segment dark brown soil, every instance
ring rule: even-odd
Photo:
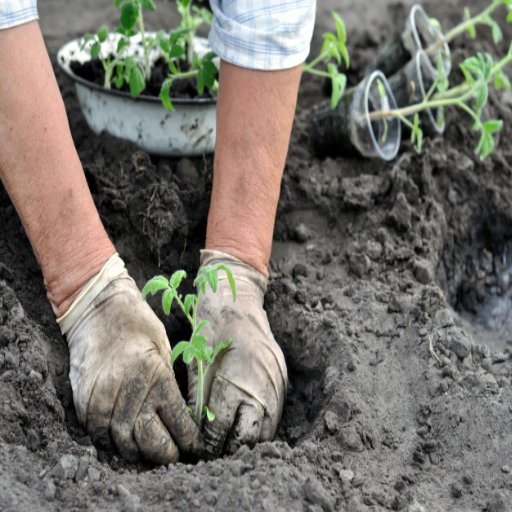
[[[99,58],[83,64],[73,60],[70,64],[72,71],[78,76],[92,83],[102,86],[104,85],[105,73],[103,66]],[[166,60],[162,58],[156,61],[152,68],[150,78],[145,89],[141,94],[145,96],[159,97],[163,82],[168,78],[170,71]],[[196,78],[191,78],[181,79],[174,81],[169,91],[171,98],[185,98],[189,99],[202,98],[211,98],[212,96],[210,91],[206,88],[202,96],[199,95]],[[125,92],[130,92],[129,84],[124,83],[119,90]],[[185,63],[182,67],[181,71],[186,72],[190,67]],[[113,90],[118,90],[113,84]]]
[[[92,443],[76,422],[69,379],[67,349],[45,297],[42,278],[24,231],[5,190],[0,191],[0,511],[43,510],[216,510],[377,512],[391,510],[411,512],[500,512],[512,510],[512,362],[510,358],[512,203],[511,95],[491,92],[489,115],[506,121],[496,153],[483,164],[473,154],[475,139],[467,118],[450,109],[445,137],[428,140],[420,156],[406,146],[395,161],[316,158],[309,149],[308,118],[311,106],[323,99],[322,80],[304,77],[278,209],[266,307],[274,333],[284,352],[290,373],[290,390],[277,440],[212,462],[156,468],[129,464]],[[153,275],[183,268],[194,276],[204,240],[212,177],[212,158],[169,160],[148,157],[132,145],[103,135],[94,136],[83,121],[72,85],[58,75],[73,135],[98,210],[111,238],[140,287]],[[397,20],[404,18],[410,4],[360,1],[368,8],[346,10],[353,66],[348,82],[356,83]],[[461,2],[431,0],[424,7],[448,27],[460,18]],[[487,30],[480,31],[485,40],[475,43],[462,38],[453,45],[456,60],[475,50],[505,53],[505,44],[494,50]],[[322,31],[329,27],[329,11],[340,6],[330,1],[319,6],[317,45]],[[186,325],[172,317],[164,319],[171,341],[180,340]],[[473,1],[472,12],[484,7],[484,0]],[[382,20],[366,29],[366,22]],[[52,57],[57,45],[51,40]]]

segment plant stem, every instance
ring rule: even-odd
[[[432,55],[437,50],[446,43],[448,43],[456,37],[466,31],[470,27],[483,22],[483,19],[489,15],[502,4],[494,0],[486,9],[479,14],[460,24],[455,27],[443,36],[438,39],[437,42],[432,44],[426,51],[427,55]]]
[[[187,7],[183,16],[183,23],[184,27],[190,29],[190,32],[186,35],[187,43],[187,60],[190,67],[192,67],[194,54],[193,47],[193,43],[195,35],[193,29],[192,18],[190,12],[192,0]]]
[[[196,403],[195,419],[196,423],[200,428],[202,420],[203,398],[204,375],[203,373],[203,362],[198,360],[198,385]]]
[[[149,58],[149,51],[145,35],[144,23],[143,18],[142,5],[139,5],[139,12],[138,21],[144,52],[145,65],[146,81],[149,81],[151,72]]]
[[[304,72],[306,72],[313,75],[329,78],[331,78],[331,74],[325,71],[322,71],[314,69],[310,69],[306,71]]]
[[[303,72],[307,72],[312,73],[314,67],[321,62],[326,58],[326,52],[322,52],[322,53],[309,63],[305,64],[303,67]]]

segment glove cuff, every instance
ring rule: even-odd
[[[268,285],[268,279],[262,274],[251,266],[245,263],[239,259],[229,254],[216,250],[204,249],[200,251],[201,255],[200,260],[200,269],[205,266],[210,265],[214,265],[220,263],[226,264],[233,273],[235,280],[245,281],[258,288],[262,295],[262,300],[267,291]],[[223,272],[219,274],[219,280],[228,279]]]
[[[123,261],[117,253],[107,261],[99,273],[85,284],[82,290],[69,309],[63,316],[57,319],[61,332],[64,335],[71,329],[94,300],[111,282],[121,277],[131,279],[128,274]]]

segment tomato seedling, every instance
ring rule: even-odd
[[[395,109],[382,109],[372,112],[369,116],[371,120],[382,119],[385,124],[388,118],[399,118],[411,131],[411,143],[416,145],[417,151],[421,151],[423,135],[419,120],[419,112],[429,109],[442,108],[453,106],[459,108],[468,114],[473,120],[473,130],[479,133],[479,140],[475,149],[475,154],[480,155],[480,159],[485,160],[495,149],[495,134],[501,129],[503,121],[493,119],[482,121],[482,113],[488,99],[488,89],[491,84],[498,90],[503,88],[510,90],[512,85],[503,70],[512,60],[512,43],[506,56],[496,63],[489,53],[484,54],[479,53],[466,59],[460,66],[464,80],[456,86],[451,87],[442,62],[441,54],[438,54],[437,77],[422,102],[401,108]],[[496,8],[503,4],[510,10],[506,21],[512,22],[512,0],[494,0],[490,6],[477,16],[470,18],[466,9],[466,21],[448,33],[444,38],[427,50],[432,53],[446,41],[450,40],[466,30],[472,38],[476,36],[476,25],[483,24],[492,27],[493,41],[498,44],[502,39],[502,33],[499,27],[490,15]],[[439,120],[441,126],[444,121],[444,114]],[[381,96],[386,92],[378,88]]]
[[[194,39],[199,28],[204,24],[211,26],[212,14],[206,9],[192,5],[192,0],[176,0],[178,11],[182,19],[177,29],[169,34],[160,29],[155,36],[148,36],[144,24],[144,10],[155,11],[156,7],[153,0],[114,0],[115,7],[120,9],[120,26],[115,32],[121,36],[114,55],[106,54],[103,48],[109,34],[108,28],[104,26],[95,34],[86,34],[83,39],[82,50],[85,46],[90,45],[91,58],[101,60],[105,72],[104,87],[110,90],[112,81],[119,90],[125,83],[129,86],[132,97],[140,96],[151,76],[151,50],[158,50],[169,66],[169,73],[162,85],[159,97],[166,109],[173,110],[170,94],[171,85],[176,80],[196,77],[198,94],[202,96],[207,88],[215,95],[219,86],[216,78],[217,68],[212,60],[217,56],[212,52],[208,52],[200,58],[194,51]],[[143,56],[142,61],[128,51],[132,45],[132,37],[140,33]]]
[[[192,334],[189,341],[181,341],[173,348],[171,356],[171,366],[181,354],[186,365],[191,365],[196,359],[198,371],[198,386],[196,400],[196,408],[193,415],[196,422],[200,427],[205,416],[208,421],[214,421],[215,415],[204,403],[204,380],[209,369],[219,354],[231,344],[231,339],[217,344],[214,348],[206,346],[207,339],[202,332],[210,323],[207,319],[198,323],[197,313],[200,302],[206,293],[207,285],[215,294],[217,290],[219,271],[225,271],[230,286],[234,303],[236,299],[236,286],[231,270],[223,264],[203,267],[194,282],[194,286],[198,288],[198,293],[186,295],[184,299],[178,291],[179,286],[187,274],[182,270],[175,272],[169,280],[163,276],[156,276],[147,283],[142,291],[142,296],[145,301],[148,294],[153,295],[160,291],[164,291],[162,298],[162,307],[166,315],[170,314],[172,304],[175,300],[190,323],[192,330]]]
[[[350,57],[346,46],[347,36],[345,25],[341,17],[334,11],[332,15],[334,19],[336,28],[336,34],[328,33],[324,33],[324,42],[320,54],[309,63],[305,63],[302,72],[331,79],[332,85],[331,108],[335,109],[339,102],[346,88],[347,78],[345,74],[339,72],[338,68],[341,64],[343,60],[347,69],[350,67]],[[326,65],[326,71],[316,68],[320,64]]]

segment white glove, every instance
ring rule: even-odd
[[[178,448],[184,452],[196,452],[199,447],[199,432],[180,393],[170,362],[171,351],[164,327],[142,297],[133,280],[129,277],[121,258],[116,254],[106,263],[101,272],[86,285],[67,313],[57,321],[68,342],[70,354],[70,377],[78,420],[94,440],[113,442],[123,457],[129,460],[136,460],[142,457],[159,464],[166,464],[177,461],[179,456]]]
[[[253,445],[259,441],[266,441],[274,438],[282,413],[287,387],[287,369],[283,354],[272,334],[263,305],[263,301],[268,282],[266,278],[253,268],[234,257],[219,251],[203,250],[201,257],[201,266],[223,264],[230,268],[236,283],[236,302],[233,302],[232,294],[225,272],[219,271],[218,289],[215,294],[208,286],[197,312],[198,321],[207,320],[212,323],[201,332],[207,337],[207,346],[215,347],[218,343],[233,339],[227,349],[220,353],[206,375],[204,386],[204,402],[215,415],[213,422],[205,421],[206,450],[216,457],[225,449],[232,454],[242,444]],[[197,390],[197,364],[189,366],[189,404],[194,410]]]

